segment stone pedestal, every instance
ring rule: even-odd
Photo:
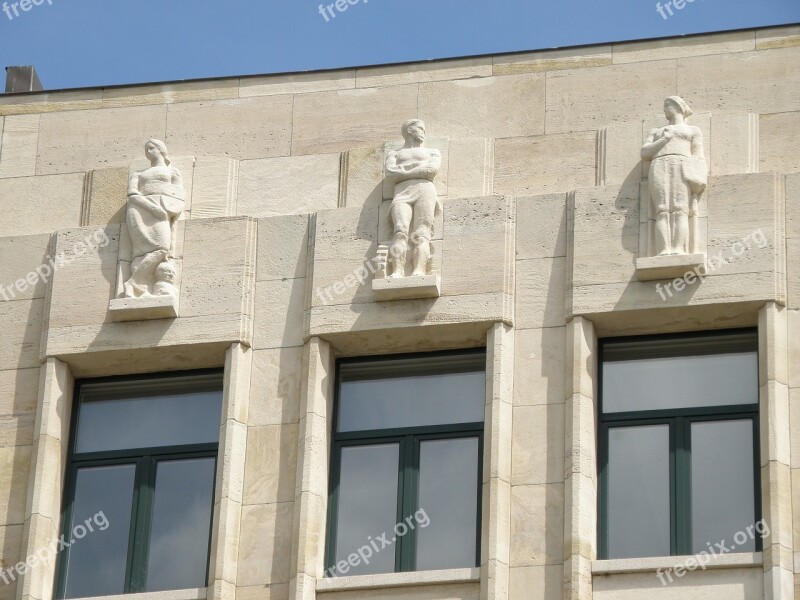
[[[699,253],[693,254],[656,256],[636,259],[636,273],[638,280],[645,281],[663,279],[672,279],[682,277],[688,272],[706,270],[706,255]]]
[[[373,294],[376,301],[384,301],[404,299],[437,298],[441,295],[441,279],[439,275],[434,275],[399,277],[395,278],[390,277],[373,280],[372,285]]]
[[[110,300],[109,309],[113,321],[128,321],[177,317],[178,311],[178,298],[168,295],[155,296],[132,298],[121,298]]]

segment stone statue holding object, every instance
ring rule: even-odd
[[[407,254],[410,242],[412,249],[412,276],[424,276],[430,274],[431,242],[435,217],[439,202],[434,180],[441,167],[442,158],[439,150],[423,147],[425,136],[425,125],[420,119],[412,119],[403,124],[401,130],[405,143],[402,149],[388,153],[385,165],[386,174],[394,184],[394,195],[389,209],[394,232],[387,259],[391,268],[390,278],[401,278],[406,276]]]
[[[703,136],[699,128],[685,123],[693,111],[681,97],[671,96],[664,101],[664,112],[669,125],[651,130],[641,150],[642,160],[651,161],[649,172],[650,219],[655,221],[649,245],[650,256],[686,255],[698,252],[698,221],[697,212],[698,200],[706,188],[708,171],[704,157]]]
[[[132,248],[130,276],[123,286],[125,299],[159,295],[177,295],[174,284],[175,268],[170,259],[174,250],[175,224],[183,211],[185,203],[185,192],[180,172],[171,166],[165,143],[151,138],[145,145],[145,154],[152,165],[143,171],[134,173],[129,180],[128,195],[125,221]]]

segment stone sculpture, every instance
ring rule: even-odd
[[[171,166],[166,147],[162,141],[152,139],[145,144],[145,154],[150,161],[151,167],[130,176],[125,222],[131,245],[131,257],[130,276],[123,286],[123,298],[134,298],[158,295],[178,295],[174,283],[176,271],[170,260],[174,248],[175,224],[183,211],[185,202],[185,192],[180,172]]]
[[[692,110],[684,100],[676,95],[665,99],[664,110],[669,125],[651,130],[641,150],[643,160],[651,161],[649,172],[650,219],[655,221],[649,246],[649,253],[653,256],[696,254],[699,237],[697,213],[698,200],[707,186],[707,168],[704,157],[703,136],[699,128],[686,123],[686,119],[692,115]]]
[[[391,268],[390,277],[397,278],[406,276],[407,254],[410,240],[412,248],[412,276],[430,275],[431,245],[435,215],[440,203],[433,180],[441,167],[441,153],[435,149],[424,148],[425,126],[421,120],[413,119],[403,124],[401,131],[405,141],[402,149],[388,153],[385,166],[386,174],[394,183],[394,194],[390,208],[390,216],[394,231],[388,259]]]

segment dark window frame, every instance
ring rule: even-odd
[[[82,386],[100,384],[153,383],[146,386],[148,390],[158,390],[158,380],[173,381],[183,378],[194,382],[203,380],[218,381],[222,391],[224,369],[205,369],[199,370],[82,379],[76,381],[74,387],[63,501],[61,513],[62,520],[61,533],[66,540],[70,540],[78,469],[97,466],[135,465],[135,469],[124,593],[145,593],[146,580],[157,463],[175,460],[214,458],[214,480],[211,488],[216,490],[216,478],[219,443],[185,444],[179,445],[77,453],[76,449]],[[56,568],[56,589],[54,597],[60,600],[65,599],[70,548],[66,547],[59,553]],[[212,492],[212,518],[209,523],[209,555],[206,561],[206,586],[209,578],[211,544],[213,525],[213,505],[216,498]]]
[[[753,428],[753,458],[754,524],[762,518],[760,470],[760,399],[756,396],[756,402],[748,405],[728,405],[603,413],[603,365],[607,346],[624,342],[633,343],[659,341],[682,341],[695,338],[715,338],[722,339],[745,335],[752,337],[755,347],[757,366],[759,361],[758,332],[753,328],[605,338],[598,341],[598,472],[599,478],[598,511],[598,558],[603,560],[609,557],[608,483],[609,430],[616,427],[669,425],[670,515],[670,556],[686,556],[694,554],[692,547],[691,492],[691,423],[708,421],[751,420]],[[756,551],[762,551],[762,539],[755,535]],[[680,353],[679,356],[691,356],[693,353]],[[760,382],[756,381],[756,390],[760,389]]]
[[[478,438],[477,488],[477,502],[475,568],[480,566],[481,552],[484,432],[486,424],[485,419],[480,422],[338,432],[338,425],[341,367],[345,365],[397,360],[423,360],[430,357],[449,357],[484,356],[482,372],[486,372],[486,348],[474,349],[343,358],[336,361],[336,365],[331,434],[331,446],[325,555],[325,577],[336,565],[336,540],[338,526],[339,486],[342,448],[363,445],[399,443],[398,489],[396,523],[400,523],[418,510],[420,442],[432,440]],[[406,535],[398,537],[395,543],[395,572],[416,572],[416,529],[410,529]]]

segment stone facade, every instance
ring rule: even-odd
[[[0,473],[0,568],[14,565],[58,537],[74,380],[79,378],[225,366],[225,383],[208,588],[152,594],[158,600],[341,600],[426,598],[431,600],[748,599],[800,599],[800,140],[800,27],[788,27],[565,50],[321,73],[0,96]],[[655,571],[684,563],[682,557],[597,561],[597,340],[609,336],[742,327],[759,328],[762,510],[772,529],[761,553],[726,555],[664,587]],[[481,568],[328,579],[322,578],[335,360],[344,357],[475,347],[488,350]],[[635,275],[648,216],[641,209],[647,183],[640,150],[652,128],[663,126],[662,105],[669,96],[680,96],[694,108],[692,123],[702,134],[709,181],[697,208],[698,230],[708,262],[706,275],[649,282]],[[118,292],[129,170],[149,138],[165,141],[186,191],[170,255],[179,268],[177,318],[119,321],[108,307]],[[441,276],[439,296],[376,300],[370,262],[393,235],[385,173],[386,151],[398,148],[400,125],[411,118],[425,120],[429,146],[442,155],[434,186],[441,206],[432,227],[430,271]],[[0,600],[51,600],[55,567],[38,566],[0,589]]]

